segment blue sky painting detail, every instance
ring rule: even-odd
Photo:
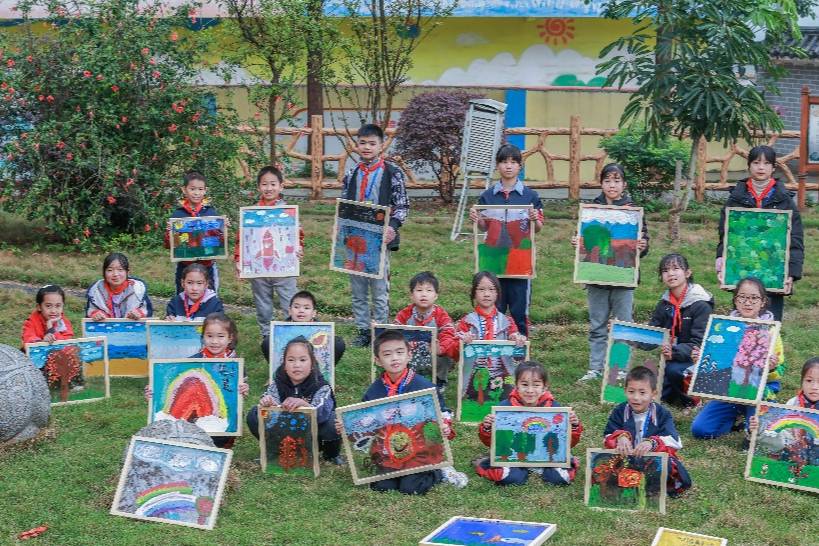
[[[113,376],[147,376],[147,330],[145,321],[108,319],[104,321],[83,320],[83,336],[104,336],[108,340],[109,374]]]
[[[46,362],[49,354],[54,351],[58,351],[69,345],[73,345],[79,347],[79,355],[82,361],[87,364],[104,361],[104,351],[105,347],[103,341],[95,341],[69,342],[63,342],[46,345],[30,346],[28,351],[29,357],[37,368],[42,369]]]
[[[543,463],[569,466],[570,427],[568,410],[555,412],[542,412],[519,409],[514,410],[496,410],[494,427],[495,441],[494,458],[491,464],[496,464],[500,461],[504,463],[523,463],[519,466],[538,465]]]
[[[269,379],[272,381],[277,369],[283,364],[284,350],[288,342],[297,337],[301,336],[307,339],[313,346],[316,357],[319,363],[319,367],[325,380],[334,386],[334,329],[330,324],[319,323],[274,322],[271,326],[270,341],[271,345],[270,356],[270,370]]]
[[[645,344],[658,346],[662,344],[664,339],[664,333],[660,331],[650,330],[618,323],[612,325],[610,336],[614,339],[619,340],[631,341]]]
[[[297,215],[297,207],[270,208],[264,207],[251,207],[240,210],[241,234],[240,240],[242,277],[278,277],[299,275],[299,261],[297,255],[299,247],[299,237]]]
[[[165,323],[148,323],[148,341],[149,359],[189,358],[201,351],[202,322],[185,322],[181,321],[173,324]]]
[[[519,546],[528,546],[540,544],[544,538],[552,534],[557,526],[546,523],[528,523],[499,520],[458,517],[447,524],[444,528],[425,538],[423,544],[447,544],[469,546],[474,546],[496,544],[507,544]]]

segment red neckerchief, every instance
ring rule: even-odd
[[[809,401],[801,389],[797,395],[797,399],[799,407],[806,408],[810,408],[819,409],[819,401],[813,402]]]
[[[109,312],[109,316],[114,317],[114,311],[113,296],[121,294],[131,283],[130,279],[126,279],[118,288],[113,288],[107,281],[103,281],[105,289],[108,294],[107,300],[107,304]]]
[[[200,212],[204,205],[204,202],[200,202],[196,208],[192,208],[190,203],[188,199],[184,199],[181,204],[182,208],[187,211],[190,215],[194,217],[198,216]]]
[[[267,202],[262,196],[257,204],[257,206],[275,206],[283,200],[279,197],[271,202]]]
[[[199,309],[204,299],[204,295],[200,299],[189,306],[187,302],[187,298],[184,292],[179,296],[181,296],[183,304],[185,311],[185,316],[190,319]]]
[[[359,193],[359,201],[364,201],[369,182],[369,175],[385,165],[383,158],[370,165],[369,167],[363,163],[359,163],[359,169],[362,174]]]
[[[387,396],[394,396],[401,393],[406,385],[411,382],[415,375],[413,371],[407,368],[397,380],[393,382],[386,371],[382,373],[382,381],[387,391]]]
[[[212,353],[207,347],[203,347],[202,351],[202,358],[229,358],[231,350],[227,349],[221,353],[217,354]]]
[[[475,308],[476,313],[481,317],[485,319],[486,325],[486,332],[483,332],[483,336],[482,339],[489,340],[494,339],[495,333],[494,331],[495,325],[494,317],[497,315],[497,308],[493,306],[491,311],[488,313],[484,312],[478,305]]]
[[[755,200],[756,204],[756,208],[762,208],[762,202],[764,199],[770,192],[776,184],[776,179],[771,178],[767,185],[761,193],[762,194],[757,194],[751,178],[746,181],[747,188]]]
[[[669,301],[672,305],[674,309],[673,313],[671,330],[672,340],[681,332],[682,321],[681,312],[681,306],[685,298],[689,284],[686,284],[679,298],[676,297],[670,289],[669,292]]]
[[[551,407],[554,402],[554,398],[550,391],[546,390],[538,399],[535,404],[535,407]],[[512,406],[524,406],[523,401],[516,388],[509,395],[508,399]]]

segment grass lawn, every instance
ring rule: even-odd
[[[76,545],[227,544],[256,545],[412,545],[454,514],[556,523],[559,529],[547,544],[628,546],[648,545],[659,525],[728,538],[731,545],[816,545],[816,495],[743,480],[746,457],[738,433],[716,441],[694,441],[689,434],[691,418],[673,411],[685,446],[680,454],[693,478],[695,487],[681,499],[669,499],[666,515],[589,510],[583,504],[583,471],[571,487],[547,487],[534,477],[523,487],[499,488],[475,476],[469,461],[489,451],[479,441],[474,426],[456,425],[458,436],[452,444],[457,469],[467,472],[471,481],[464,491],[440,485],[423,498],[374,493],[367,486],[353,487],[348,469],[322,465],[319,479],[265,475],[260,471],[258,442],[248,433],[237,441],[224,504],[213,532],[143,522],[108,515],[129,437],[146,423],[146,404],[142,395],[145,379],[113,378],[110,400],[54,408],[50,430],[37,441],[0,449],[0,544],[14,544],[18,532],[45,524],[50,529],[31,544]],[[576,224],[571,205],[560,203],[547,210],[547,228],[537,236],[538,276],[533,285],[531,317],[535,325],[530,355],[548,366],[556,399],[578,412],[587,431],[573,453],[583,456],[587,447],[602,447],[602,432],[611,406],[599,404],[600,382],[575,383],[588,364],[586,292],[571,282],[573,251],[569,241]],[[471,308],[468,297],[473,261],[471,241],[449,242],[451,216],[415,210],[402,234],[402,248],[392,258],[392,314],[406,304],[408,279],[421,269],[435,270],[442,282],[440,302],[456,320]],[[783,337],[789,368],[784,380],[782,400],[796,392],[801,362],[817,353],[815,326],[819,320],[819,247],[816,242],[819,212],[806,212],[806,276],[797,285],[796,295],[787,301]],[[50,281],[74,287],[85,287],[99,277],[102,255],[80,255],[60,246],[4,243],[0,248],[0,279],[43,284]],[[307,249],[299,285],[317,294],[322,318],[349,318],[349,283],[345,275],[328,271],[332,206],[302,205]],[[717,217],[715,208],[697,207],[685,216],[679,250],[690,258],[697,281],[717,293],[717,313],[729,312],[730,294],[718,290],[713,267]],[[635,295],[635,320],[646,321],[661,291],[655,270],[659,258],[669,250],[663,218],[650,216],[651,252],[641,263],[642,283]],[[253,314],[236,315],[240,333],[239,355],[244,357],[252,388],[246,407],[257,402],[267,379],[267,368],[259,349],[260,337]],[[370,380],[370,350],[349,348],[336,371],[337,398],[341,405],[357,402]],[[173,284],[173,267],[164,248],[142,251],[122,248],[130,256],[133,274],[148,280],[151,294],[170,295]],[[32,295],[0,289],[0,341],[18,347],[20,327],[33,305]],[[253,305],[249,285],[236,280],[229,263],[221,262],[222,296],[229,303]],[[70,297],[67,312],[78,332],[84,302]],[[336,333],[349,341],[354,332],[349,322],[339,320]],[[455,373],[447,393],[448,404],[454,408]]]

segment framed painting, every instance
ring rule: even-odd
[[[473,223],[475,267],[475,272],[490,271],[500,278],[534,278],[536,274],[535,266],[536,260],[534,225],[530,220],[531,205],[523,206],[495,205],[477,205],[475,208],[480,218],[486,225],[486,229],[481,232],[477,222]]]
[[[287,411],[279,407],[264,408],[259,406],[258,410],[260,457],[262,471],[268,474],[306,476],[318,477],[320,469],[319,465],[318,428],[315,408],[299,408],[293,411]]]
[[[578,242],[576,249],[574,275],[573,282],[600,285],[631,287],[637,287],[639,273],[639,252],[637,247],[642,231],[643,209],[635,207],[614,206],[590,204],[581,204],[577,230]]]
[[[788,265],[790,253],[791,211],[753,208],[726,208],[723,243],[724,271],[721,288],[733,290],[742,278],[750,276],[758,278],[769,293],[784,293],[784,286],[788,276]]]
[[[768,361],[774,350],[774,343],[779,330],[779,322],[715,315],[710,315],[700,353],[688,391],[689,395],[749,405],[757,405],[763,396],[768,373]]]
[[[156,359],[189,358],[201,351],[202,345],[202,321],[179,321],[150,320],[146,322],[148,345],[148,360]]]
[[[810,88],[803,84],[801,92],[800,125],[799,173],[819,173],[819,96],[810,94]],[[801,198],[798,206],[803,207]]]
[[[332,237],[330,269],[348,274],[380,279],[384,277],[386,256],[386,233],[389,222],[390,207],[341,199],[336,199],[336,212]]]
[[[669,333],[667,329],[615,320],[610,325],[606,356],[601,385],[601,402],[618,404],[626,401],[625,388],[625,379],[628,371],[637,366],[644,366],[652,370],[657,375],[657,384],[662,386],[664,377],[665,360],[662,353],[662,345],[669,341]],[[661,394],[658,390],[655,400],[659,403]]]
[[[586,476],[584,498],[585,504],[591,508],[636,511],[655,511],[665,515],[666,507],[666,487],[668,471],[668,457],[666,453],[652,452],[643,457],[625,456],[619,455],[615,449],[595,449],[589,448],[586,453]]]
[[[350,467],[354,483],[358,485],[436,469],[452,465],[453,461],[449,443],[442,431],[442,419],[437,390],[431,388],[423,390],[337,408],[337,417],[342,423],[342,440]]]
[[[219,436],[242,436],[242,397],[239,393],[239,386],[243,379],[243,359],[189,359],[151,360],[149,368],[149,384],[153,392],[148,409],[148,423],[164,419],[188,421],[198,426],[210,435]]]
[[[657,532],[650,546],[727,546],[728,543],[727,539],[712,536],[660,527]]]
[[[170,231],[170,253],[172,262],[185,261],[227,259],[227,233],[226,216],[205,216],[201,217],[171,218],[168,222]]]
[[[492,406],[497,405],[510,394],[514,387],[514,374],[518,364],[529,359],[529,342],[520,348],[511,341],[493,341],[481,340],[466,344],[461,343],[460,354],[460,363],[458,371],[458,397],[456,415],[458,421],[466,423],[478,424],[491,412]]]
[[[270,359],[269,372],[269,382],[272,382],[276,372],[283,362],[285,346],[296,337],[303,337],[309,341],[313,347],[323,377],[331,386],[335,386],[335,345],[334,341],[335,331],[335,324],[331,322],[319,322],[301,323],[286,321],[271,321],[270,325],[269,348]]]
[[[133,436],[129,446],[110,512],[112,514],[136,519],[212,530],[215,525],[232,457],[232,450],[143,437]]]
[[[763,403],[756,409],[760,427],[752,435],[744,476],[747,480],[790,488],[819,493],[819,410],[771,403]]]
[[[240,270],[240,278],[279,277],[298,277],[300,273],[300,262],[298,258],[298,251],[300,246],[299,229],[299,206],[283,205],[270,207],[266,206],[244,207],[240,208],[239,258]]]
[[[567,468],[571,467],[571,426],[569,420],[571,408],[565,407],[531,407],[498,406],[491,408],[495,418],[490,447],[490,462],[491,466],[526,467],[558,467]]]
[[[419,546],[442,546],[449,545],[476,546],[484,544],[513,544],[523,546],[540,546],[556,532],[557,528],[555,524],[466,517],[462,516],[456,516],[451,518],[420,541]]]
[[[379,372],[379,368],[376,364],[375,360],[374,343],[377,336],[387,330],[393,330],[401,332],[409,344],[410,352],[410,361],[408,367],[429,380],[434,384],[436,380],[437,366],[437,328],[428,326],[417,326],[393,324],[372,324],[371,329],[371,351],[372,355],[371,374],[371,380],[374,381]]]
[[[29,343],[25,344],[26,354],[37,368],[41,370],[47,382],[53,406],[96,401],[110,397],[110,388],[107,349],[107,341],[105,337],[89,337],[55,341],[51,343],[45,342]]]
[[[144,377],[148,376],[147,331],[145,321],[126,319],[107,319],[99,322],[85,317],[82,322],[83,337],[106,337],[108,350],[109,376],[114,377]],[[102,370],[89,370],[90,374],[100,372]]]

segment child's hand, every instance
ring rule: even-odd
[[[783,286],[784,290],[784,294],[791,294],[793,286],[794,278],[790,275],[785,281],[784,285]]]
[[[259,405],[263,407],[271,407],[275,406],[275,402],[271,395],[265,395],[263,396],[262,396],[259,402]]]
[[[248,396],[249,390],[249,386],[247,383],[243,382],[239,384],[239,394],[244,397]]]
[[[533,207],[529,210],[529,220],[534,223],[538,221],[538,210]]]
[[[57,340],[56,339],[55,335],[52,333],[47,333],[43,338],[44,343],[45,342],[52,343]]]
[[[573,427],[577,427],[580,423],[579,417],[577,415],[572,409],[569,413],[569,421],[571,426]]]
[[[299,246],[298,251],[297,249],[296,255],[299,261],[300,261],[303,259],[304,255],[304,250],[302,246]]]
[[[482,425],[486,430],[488,430],[492,428],[494,424],[495,420],[495,415],[491,413],[487,414],[483,420]]]
[[[478,222],[479,217],[477,211],[474,207],[469,209],[469,218],[473,223]]]
[[[135,310],[131,310],[126,314],[125,318],[136,320],[139,320],[143,317]]]
[[[724,260],[723,257],[717,257],[715,261],[715,271],[718,275],[722,272]]]
[[[386,244],[390,244],[395,238],[396,237],[396,233],[395,229],[391,226],[388,226],[386,230],[385,241]]]
[[[635,456],[644,456],[652,451],[653,446],[652,442],[647,440],[643,440],[634,448],[631,454]]]
[[[691,351],[691,357],[692,361],[696,363],[699,359],[700,353],[700,347],[698,346],[694,346]]]
[[[758,415],[754,415],[749,418],[749,428],[750,432],[755,432],[758,430],[759,426],[759,420],[757,416]]]
[[[523,347],[525,344],[527,340],[526,336],[525,336],[521,334],[516,334],[516,336],[514,340],[517,347]]]
[[[288,397],[282,402],[281,406],[284,410],[288,411],[292,411],[301,407],[309,406],[309,403],[305,400],[301,398],[293,397]]]
[[[150,402],[151,399],[153,395],[153,393],[152,389],[150,385],[146,385],[144,389],[144,394],[145,400]]]
[[[49,330],[53,328],[59,323],[60,319],[60,317],[55,318],[47,320],[46,323],[46,329]]]
[[[670,360],[672,357],[672,347],[670,342],[669,342],[662,344],[662,353],[666,360]]]
[[[630,454],[632,449],[631,444],[631,440],[627,435],[623,434],[624,435],[619,436],[617,440],[616,448],[617,453],[623,456],[626,456]]]
[[[469,344],[475,341],[475,335],[470,332],[464,332],[466,333],[461,333],[461,338],[464,344]]]
[[[642,238],[638,240],[637,245],[637,250],[642,251],[646,249],[648,244],[646,240],[647,239],[642,239]]]
[[[338,418],[336,418],[335,423],[335,429],[338,434],[343,434],[342,421]]]
[[[96,321],[101,321],[105,319],[106,317],[105,313],[101,310],[94,310],[89,317]]]
[[[775,353],[772,353],[769,358],[768,361],[768,367],[769,371],[776,368],[777,367],[779,358],[778,357]]]

